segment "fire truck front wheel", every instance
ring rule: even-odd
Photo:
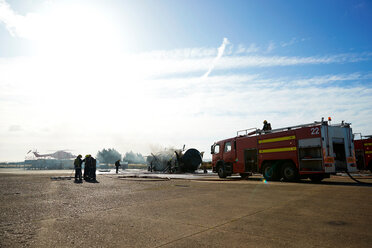
[[[292,163],[288,162],[287,162],[283,164],[282,169],[282,176],[285,181],[296,181],[298,178],[298,173],[296,168]]]
[[[227,176],[226,170],[224,165],[220,165],[218,168],[217,173],[218,171],[218,176],[221,178],[226,178]]]

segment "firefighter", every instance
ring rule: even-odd
[[[118,170],[121,165],[120,164],[120,159],[115,162],[116,170],[116,174],[118,174]]]
[[[91,169],[92,165],[91,156],[92,155],[88,154],[86,155],[84,160],[81,160],[85,163],[84,170],[84,175],[83,177],[85,181],[89,181],[90,179]]]
[[[263,125],[264,123],[263,130],[263,131],[267,131],[272,130],[271,125],[271,124],[266,121],[268,120],[264,120]]]
[[[93,157],[91,157],[91,166],[90,173],[91,171],[90,177],[91,181],[95,183],[97,182],[96,177],[96,159]]]
[[[82,170],[82,164],[83,162],[81,158],[82,158],[82,155],[78,155],[74,162],[75,174],[75,182],[77,183],[81,183],[82,181],[82,173],[81,168]]]

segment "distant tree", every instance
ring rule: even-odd
[[[114,164],[117,160],[121,160],[122,155],[117,151],[114,149],[108,148],[110,149],[103,149],[102,151],[98,151],[97,156],[96,154],[97,160],[98,160],[102,163],[110,164]]]
[[[138,153],[135,153],[131,151],[130,152],[126,152],[124,157],[123,160],[123,161],[127,162],[131,164],[145,164],[145,160],[142,154]]]

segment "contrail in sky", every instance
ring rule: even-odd
[[[211,72],[214,68],[219,59],[221,58],[225,50],[227,44],[228,46],[229,42],[227,38],[224,38],[222,43],[220,47],[218,48],[218,52],[217,56],[213,61],[210,66],[208,70],[208,71],[201,77],[204,78],[208,77]]]

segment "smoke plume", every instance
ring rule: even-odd
[[[211,72],[214,68],[219,59],[221,58],[225,50],[227,44],[228,46],[229,42],[227,38],[224,38],[222,43],[220,47],[218,48],[218,52],[217,56],[213,61],[210,66],[208,70],[202,77],[203,78],[207,78]]]

